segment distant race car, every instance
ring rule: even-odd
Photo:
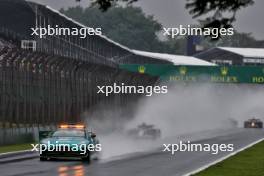
[[[86,162],[90,162],[91,158],[98,159],[99,153],[101,147],[97,139],[95,134],[87,131],[84,125],[62,125],[55,131],[39,131],[40,146],[39,150],[40,154],[40,161],[44,161],[53,158],[79,158]]]
[[[253,119],[250,119],[244,122],[244,128],[263,128],[263,122],[259,119],[251,118]]]
[[[155,126],[153,125],[147,125],[146,123],[142,123],[142,124],[137,126],[137,128],[132,129],[128,130],[128,135],[138,139],[156,139],[161,137],[161,130],[153,127]]]

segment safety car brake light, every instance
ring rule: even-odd
[[[65,124],[61,125],[58,127],[64,129],[73,128],[79,129],[83,129],[86,127],[83,125],[63,125]]]
[[[70,127],[67,125],[59,125],[61,126],[59,127],[64,129]]]

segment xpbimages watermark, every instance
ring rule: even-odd
[[[52,35],[61,36],[78,36],[81,38],[85,38],[89,35],[102,35],[102,31],[101,28],[85,28],[87,27],[79,28],[74,27],[72,28],[60,27],[57,25],[54,26],[56,27],[52,27],[51,25],[46,26],[48,27],[41,27],[31,28],[32,32],[31,35],[33,36],[37,36],[40,38],[45,38],[45,36],[54,36]]]
[[[213,38],[217,38],[221,36],[227,36],[234,35],[234,28],[207,28],[193,27],[190,25],[185,26],[181,25],[178,26],[180,27],[166,28],[164,26],[163,31],[163,35],[166,36],[173,38],[177,37],[178,36],[196,35],[201,36],[210,36]]]
[[[98,90],[97,93],[100,94],[105,94],[105,96],[109,96],[111,94],[144,94],[147,96],[151,96],[154,94],[166,94],[168,91],[168,87],[166,86],[142,86],[140,85],[136,86],[126,85],[123,83],[120,84],[122,85],[117,85],[115,82],[113,85],[103,86],[97,86]]]
[[[177,152],[209,152],[212,154],[217,154],[220,152],[233,152],[234,150],[234,144],[206,144],[192,143],[189,141],[188,140],[185,144],[183,141],[181,141],[177,144],[163,144],[163,152],[168,152],[172,154],[173,155]]]
[[[51,143],[49,140],[46,144],[40,143],[42,144],[31,144],[32,148],[31,151],[36,151],[40,153],[41,154],[44,152],[71,152],[69,151],[75,152],[79,152],[80,154],[84,154],[84,155],[89,151],[93,152],[94,151],[98,152],[102,150],[101,144],[95,144],[97,145],[91,144],[84,144],[86,143],[80,144],[76,144],[58,143],[58,141],[54,142],[56,143]]]

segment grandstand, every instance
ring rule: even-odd
[[[61,27],[73,27],[80,28],[87,27],[64,15],[48,6],[46,6],[22,0],[0,0],[0,18],[1,24],[0,31],[0,35],[8,39],[12,39],[18,45],[20,45],[21,40],[33,40],[37,42],[36,50],[43,53],[78,59],[94,63],[102,64],[114,67],[121,63],[136,63],[143,64],[141,63],[167,64],[171,63],[162,60],[144,57],[139,57],[133,54],[133,52],[128,48],[120,44],[115,42],[103,35],[97,36],[89,36],[84,39],[80,38],[80,36],[46,36],[45,38],[41,38],[31,35],[31,28],[43,27],[59,25]],[[13,22],[19,19],[18,24]]]
[[[52,55],[57,55],[81,60],[94,63],[107,65],[113,67],[117,67],[118,64],[174,64],[169,59],[165,59],[153,57],[136,53],[130,49],[110,39],[103,35],[97,36],[89,36],[84,39],[80,38],[80,36],[46,36],[45,38],[41,38],[31,35],[31,28],[47,27],[48,25],[55,26],[56,24],[62,27],[73,27],[80,28],[87,27],[64,15],[48,6],[43,5],[28,1],[20,0],[0,0],[0,19],[1,23],[0,32],[0,36],[6,37],[8,40],[12,39],[18,46],[22,40],[27,41],[36,41],[36,51]],[[191,60],[187,60],[185,65],[192,64]]]
[[[264,49],[260,48],[245,48],[225,47],[217,47],[215,48],[209,49],[203,52],[193,55],[196,57],[203,60],[221,65],[256,65],[254,66],[260,65],[264,65]]]

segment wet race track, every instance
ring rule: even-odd
[[[186,174],[197,169],[217,160],[218,159],[230,154],[230,152],[221,152],[216,155],[206,152],[177,152],[173,155],[168,152],[162,152],[163,148],[161,143],[177,143],[178,139],[172,137],[161,141],[160,142],[160,146],[154,150],[142,152],[99,160],[100,161],[94,161],[90,164],[86,164],[79,161],[50,161],[40,162],[38,158],[17,162],[2,164],[0,166],[1,176],[19,176],[23,175],[28,176],[32,175],[49,176],[80,176],[84,175],[91,176],[159,176],[163,175],[170,176],[178,176]],[[250,144],[264,137],[264,130],[244,129],[236,129],[232,130],[225,130],[214,132],[208,132],[198,139],[195,143],[220,144],[234,144],[234,149],[237,150]]]

